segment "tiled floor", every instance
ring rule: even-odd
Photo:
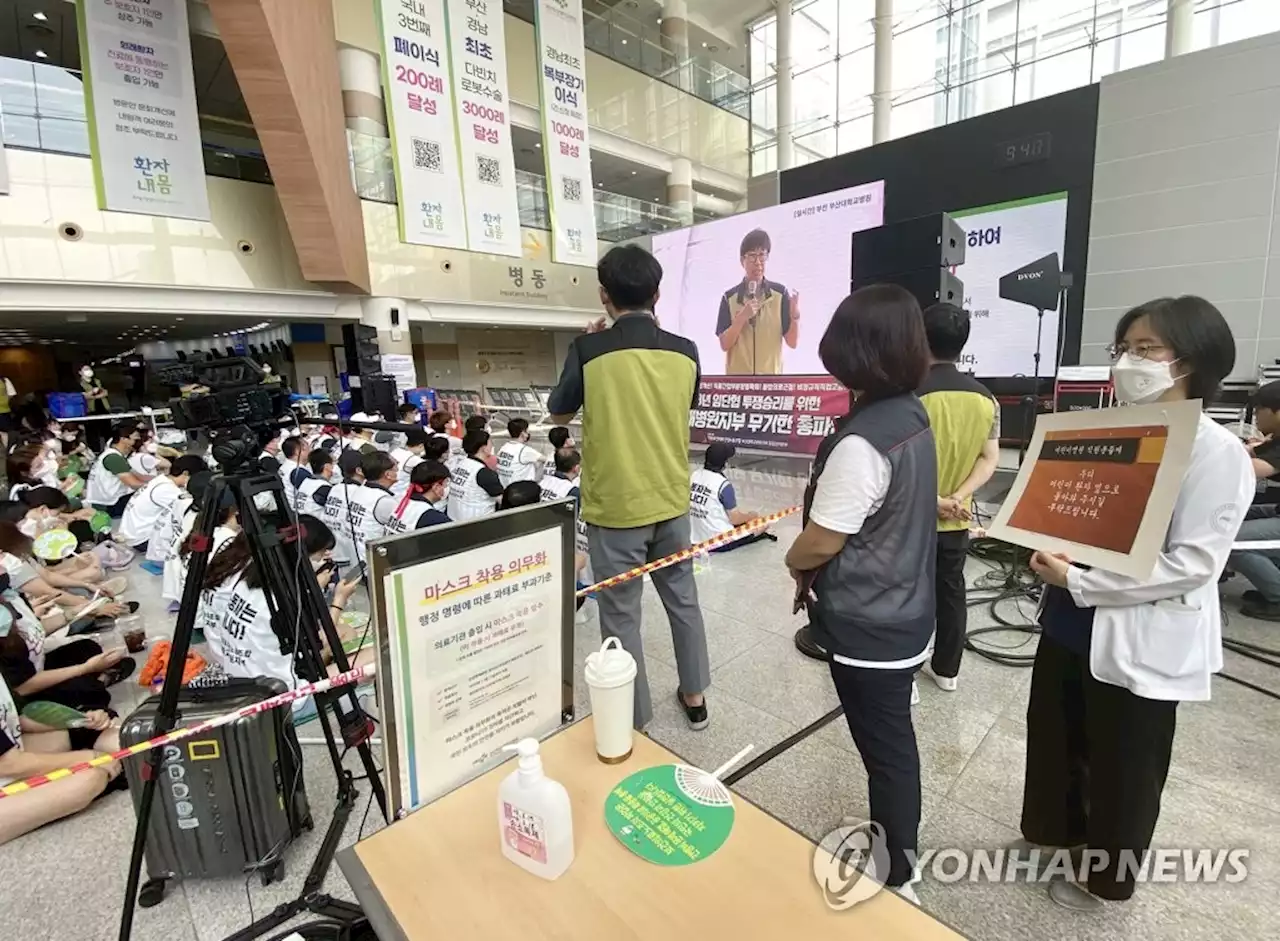
[[[1049,902],[1042,888],[1020,885],[944,884],[927,877],[918,890],[925,909],[971,938],[1002,941],[1044,936],[1062,940],[1273,938],[1280,913],[1280,747],[1273,736],[1280,725],[1280,702],[1219,679],[1211,703],[1181,706],[1173,766],[1157,834],[1159,846],[1251,849],[1249,877],[1239,885],[1171,885],[1143,887],[1130,903],[1110,906],[1098,916],[1072,916]],[[789,614],[791,587],[781,557],[799,525],[795,517],[775,527],[781,539],[715,557],[698,579],[710,640],[712,725],[701,734],[688,731],[674,699],[676,678],[669,632],[656,594],[646,585],[644,638],[656,713],[649,733],[692,763],[713,767],[750,742],[760,751],[817,718],[837,703],[824,667],[797,654],[789,637],[800,622]],[[922,849],[1000,847],[1018,836],[1029,670],[1005,667],[968,654],[957,693],[944,694],[925,679],[915,717],[923,766],[924,810]],[[0,921],[9,936],[26,940],[114,937],[133,822],[128,798],[115,794],[79,816],[0,848]],[[819,838],[847,816],[867,816],[866,776],[843,722],[834,722],[741,781],[737,790],[810,837]],[[135,938],[217,940],[243,924],[267,910],[295,893],[320,837],[318,830],[290,849],[286,883],[265,889],[252,879],[175,886],[162,906],[138,914]],[[734,475],[743,507],[770,510],[798,503],[803,485],[794,463],[745,459]],[[334,787],[323,749],[307,746],[308,787],[319,828],[329,820]],[[1233,614],[1227,635],[1280,647],[1280,630]],[[1280,691],[1280,677],[1266,667],[1228,653],[1227,670],[1240,677]],[[154,633],[171,621],[159,612],[149,575],[131,575]],[[599,642],[593,617],[577,629],[577,663]],[[354,841],[365,809],[366,788],[343,842]],[[335,867],[325,887],[346,896],[346,885]],[[985,607],[973,608],[973,624],[993,623]],[[989,635],[993,643],[1021,643],[1019,636]],[[376,812],[369,815],[365,834],[380,825]],[[579,682],[579,707],[585,707],[585,691]],[[1242,589],[1229,583],[1229,599]],[[984,570],[974,561],[971,578]]]

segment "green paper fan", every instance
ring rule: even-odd
[[[53,729],[70,729],[84,727],[87,717],[84,713],[58,703],[46,701],[36,701],[27,704],[21,711],[22,717]]]
[[[52,529],[41,534],[33,541],[33,552],[39,559],[57,561],[68,557],[74,554],[78,545],[78,540],[72,533],[65,529]]]
[[[111,528],[111,518],[105,511],[97,511],[89,522],[93,532],[98,533],[109,532]]]

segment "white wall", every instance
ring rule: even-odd
[[[1237,340],[1236,377],[1253,377],[1257,365],[1280,356],[1280,36],[1271,34],[1105,77],[1101,84],[1081,363],[1103,363],[1116,320],[1127,308],[1161,295],[1198,294],[1215,303],[1230,323]]]

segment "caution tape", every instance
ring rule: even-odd
[[[368,664],[314,683],[304,683],[293,689],[226,714],[160,735],[109,754],[102,754],[93,759],[0,787],[0,798],[13,796],[43,785],[161,747],[232,723],[240,719],[256,715],[309,696],[354,683],[373,676],[376,670],[374,665]]]
[[[702,553],[731,543],[751,533],[762,529],[801,510],[800,506],[796,505],[755,519],[731,530],[662,558],[598,582],[576,592],[576,597],[584,597],[595,592],[615,586],[653,572],[693,558]]]

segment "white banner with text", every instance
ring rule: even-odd
[[[389,122],[398,201],[401,240],[405,243],[463,249],[467,247],[466,216],[449,65],[444,0],[377,0],[385,106]]]
[[[537,0],[536,9],[540,103],[548,201],[552,231],[552,261],[563,263],[594,266],[598,259],[587,114],[582,0]]]
[[[207,221],[210,216],[194,82],[186,0],[150,0],[146,4],[128,0],[82,0],[77,5],[81,55],[97,201],[100,209]]]

